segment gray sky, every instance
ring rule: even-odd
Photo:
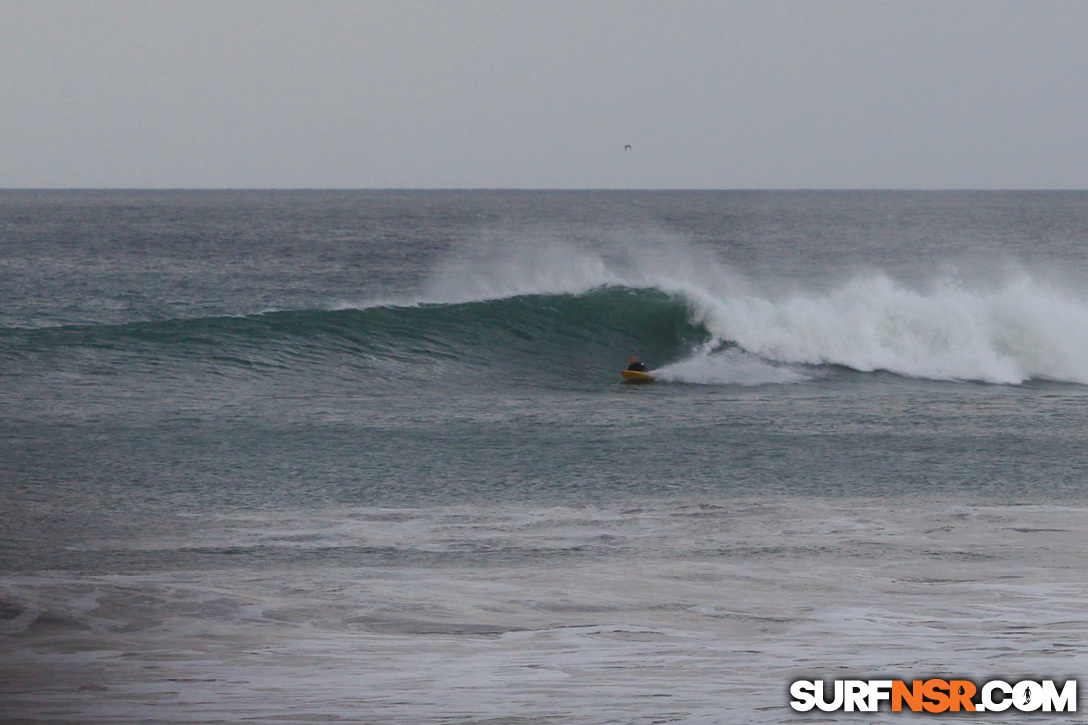
[[[1088,188],[1088,2],[981,0],[684,2],[321,0],[311,2],[266,0],[0,0],[0,187],[186,187],[851,188]]]

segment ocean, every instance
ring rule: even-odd
[[[0,721],[7,723],[753,723],[917,721],[912,713],[796,712],[789,685],[799,679],[1070,679],[1088,672],[1088,192],[480,191],[0,191]],[[652,368],[656,383],[627,385],[619,374],[633,354]],[[941,714],[944,721],[1022,720],[1011,712]],[[1047,722],[1084,722],[1080,713],[1061,713]]]

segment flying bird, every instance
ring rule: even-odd
[[[629,150],[632,148],[631,145],[628,144],[624,146],[624,151]]]

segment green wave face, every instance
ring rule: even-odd
[[[53,357],[57,365],[108,364],[110,359],[152,367],[197,364],[209,372],[235,374],[238,369],[292,371],[305,374],[328,372],[378,375],[382,378],[425,378],[448,374],[514,378],[547,374],[576,378],[603,373],[613,375],[635,354],[655,368],[677,360],[711,337],[705,327],[691,320],[691,309],[683,299],[652,289],[604,287],[580,294],[538,294],[462,303],[372,307],[359,309],[272,312],[242,317],[221,317],[134,323],[110,326],[73,326],[45,329],[0,331],[0,347],[6,360]]]

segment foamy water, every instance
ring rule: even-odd
[[[1088,534],[1088,510],[1048,506],[987,507],[928,500],[909,506],[763,499],[698,505],[660,504],[615,509],[496,507],[338,511],[317,515],[233,517],[206,522],[201,546],[230,546],[252,563],[247,569],[177,570],[139,575],[5,575],[3,717],[87,723],[343,720],[353,722],[757,723],[797,721],[801,716],[788,708],[787,687],[794,679],[953,676],[980,680],[1078,676],[1088,665],[1088,580],[1082,544]],[[129,543],[135,550],[167,549],[183,559],[182,541],[148,539]],[[261,567],[262,551],[295,551],[297,565]],[[341,564],[306,566],[306,552],[341,550]],[[385,565],[351,566],[351,558],[384,550]],[[821,721],[856,722],[856,715],[823,715]],[[883,713],[866,721],[891,721],[903,715]]]
[[[718,298],[700,294],[696,303],[700,317],[716,335],[770,360],[784,363],[835,364],[861,371],[883,370],[913,377],[943,380],[969,380],[1017,384],[1033,378],[1088,383],[1088,300],[1027,276],[975,290],[947,282],[925,291],[910,288],[880,273],[852,279],[831,291],[819,293],[795,293],[781,297],[734,296]]]
[[[707,344],[686,359],[654,370],[653,374],[656,379],[664,381],[718,385],[741,385],[748,386],[801,383],[812,379],[819,374],[801,367],[773,363],[759,356],[734,348],[724,350],[713,344]]]

